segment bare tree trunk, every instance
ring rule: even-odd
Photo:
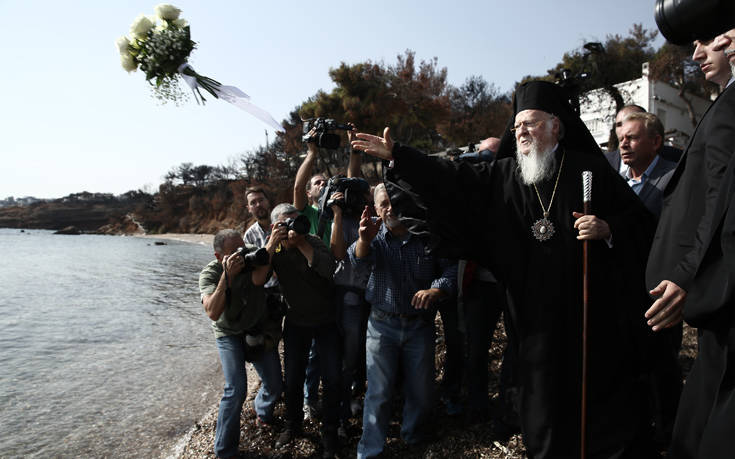
[[[698,120],[692,104],[690,99],[686,98],[686,92],[683,86],[681,86],[678,92],[678,96],[683,100],[686,105],[688,113],[689,118],[692,125],[692,127],[696,128]]]
[[[625,106],[625,102],[619,90],[613,85],[606,85],[604,88],[607,93],[612,97],[615,103],[615,115]],[[614,125],[613,126],[610,131],[608,139],[608,143],[607,147],[608,151],[612,151],[618,148],[618,141]]]
[[[624,100],[620,92],[614,85],[609,85],[605,87],[606,92],[614,99],[616,107],[616,115],[625,105]]]

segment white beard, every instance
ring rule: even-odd
[[[551,177],[556,167],[556,157],[552,149],[542,150],[536,141],[531,146],[527,156],[517,151],[516,156],[518,167],[522,181],[526,185],[536,184]]]
[[[394,229],[400,225],[401,221],[397,218],[390,216],[392,217],[387,217],[384,221],[385,225],[390,229]]]

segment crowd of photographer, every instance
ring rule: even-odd
[[[569,442],[579,428],[576,409],[577,382],[568,383],[578,364],[560,358],[553,352],[576,356],[579,315],[577,286],[579,240],[593,241],[599,264],[593,290],[610,320],[595,319],[597,361],[593,363],[592,409],[606,407],[608,430],[591,427],[590,444],[585,446],[583,401],[581,456],[588,447],[599,457],[656,457],[668,448],[672,457],[727,457],[735,440],[733,397],[733,271],[730,253],[735,211],[730,200],[735,183],[731,161],[735,139],[735,94],[732,86],[735,63],[735,28],[715,37],[694,34],[694,57],[708,78],[723,89],[684,152],[664,148],[662,122],[638,106],[624,106],[614,121],[620,149],[605,153],[608,164],[588,152],[600,151],[559,87],[542,81],[520,85],[513,100],[515,118],[502,139],[490,138],[480,143],[480,152],[451,160],[430,160],[409,147],[393,143],[387,128],[383,137],[355,133],[355,126],[320,118],[304,125],[307,154],[295,177],[292,202],[272,206],[263,188],[249,188],[245,194],[249,213],[256,220],[243,234],[223,229],[214,238],[215,259],[200,274],[200,290],[205,311],[212,320],[226,383],[216,428],[215,452],[219,458],[238,457],[241,410],[247,393],[246,362],[251,362],[262,382],[254,402],[257,424],[274,427],[274,407],[284,393],[285,415],[275,448],[284,448],[301,435],[304,417],[320,419],[323,458],[336,456],[352,417],[363,416],[357,458],[375,457],[382,454],[396,394],[403,400],[400,437],[409,445],[425,442],[435,397],[435,320],[440,313],[446,354],[439,396],[448,415],[466,415],[468,422],[489,421],[487,350],[501,311],[515,326],[506,326],[508,341],[503,360],[498,415],[493,421],[499,436],[523,430],[529,455],[537,457],[576,457],[580,449]],[[337,148],[340,140],[334,130],[345,130],[353,148],[346,176],[312,175],[319,148]],[[682,397],[681,373],[676,357],[681,345],[681,315],[700,329],[700,356]],[[564,167],[579,171],[592,169],[601,188],[598,211],[606,220],[582,212],[571,190],[581,178],[561,175]],[[361,154],[359,149],[395,164],[384,182],[372,188],[361,176]],[[436,250],[417,228],[428,227],[454,250]],[[640,355],[632,357],[608,341],[629,337],[624,348]],[[445,177],[458,183],[454,191],[437,189]],[[645,319],[627,313],[644,305]],[[528,232],[528,218],[537,213],[544,211]],[[550,214],[561,176],[560,198]],[[282,337],[284,369],[277,350]],[[523,163],[538,154],[540,165]],[[488,214],[505,216],[498,221],[487,220]],[[527,178],[542,168],[543,176]],[[438,256],[452,252],[453,259]]]

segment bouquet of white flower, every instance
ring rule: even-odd
[[[223,85],[212,79],[197,73],[188,63],[189,56],[196,46],[190,35],[190,29],[186,21],[179,17],[181,9],[169,4],[160,4],[155,7],[155,16],[151,17],[141,14],[132,23],[129,36],[122,36],[116,42],[120,55],[122,68],[131,73],[140,68],[153,88],[154,96],[163,102],[172,101],[177,104],[186,99],[186,94],[179,88],[179,77],[183,78],[192,91],[198,103],[204,103],[206,99],[201,95],[200,88],[204,89],[213,96],[227,101],[252,114],[279,131],[283,131],[282,126],[273,119],[268,113],[251,103],[249,96],[236,87]]]

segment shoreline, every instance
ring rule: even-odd
[[[196,244],[205,245],[211,247],[214,239],[214,235],[210,234],[186,233],[163,233],[161,234],[133,234],[130,236],[148,239],[158,239],[176,241]]]
[[[221,390],[217,397],[217,401],[209,407],[199,419],[167,449],[161,453],[161,459],[187,459],[198,458],[205,459],[214,456],[214,436],[219,409]],[[260,380],[252,364],[248,363],[246,367],[247,383],[247,395],[241,412],[241,424],[248,422],[246,418],[254,416],[252,404],[260,387]],[[219,375],[222,385],[224,385],[224,375]]]

